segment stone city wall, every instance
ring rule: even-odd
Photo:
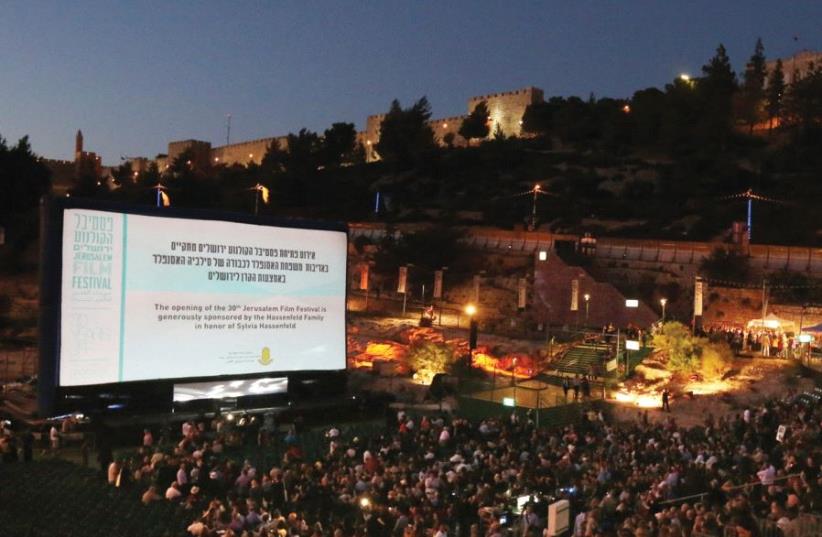
[[[263,138],[215,147],[211,149],[211,158],[212,164],[220,164],[231,165],[235,164],[246,165],[253,163],[259,165],[267,152],[272,142],[276,141],[279,145],[280,149],[287,150],[287,136]]]
[[[527,107],[532,104],[543,102],[544,98],[543,90],[535,87],[527,87],[519,90],[471,97],[468,102],[468,110],[470,114],[480,102],[486,101],[490,116],[490,129],[489,136],[493,136],[498,125],[506,136],[522,136],[522,118]]]
[[[785,80],[785,84],[789,84],[793,83],[794,79],[800,77],[809,72],[812,67],[822,67],[822,52],[803,50],[792,56],[781,59],[782,63]],[[775,67],[777,59],[766,62],[766,68],[769,74]]]

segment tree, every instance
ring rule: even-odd
[[[719,144],[720,149],[725,147],[732,128],[732,100],[737,88],[736,77],[724,47],[721,43],[717,48],[715,56],[711,58],[707,64],[702,67],[703,77],[697,82],[697,88],[701,102],[701,116],[697,133],[701,145]]]
[[[798,128],[800,134],[807,134],[813,129],[822,127],[822,66],[815,66],[811,65],[808,71],[801,77],[794,80],[790,87],[784,103],[785,120],[790,125]]]
[[[504,141],[506,140],[506,136],[504,132],[499,123],[497,123],[495,128],[494,130],[493,137],[495,141]]]
[[[443,137],[443,141],[449,149],[453,149],[454,145],[455,138],[455,134],[452,132],[447,132]]]
[[[667,357],[666,366],[669,370],[677,372],[690,372],[696,369],[698,361],[698,338],[693,337],[687,327],[678,322],[669,322],[664,324],[653,338],[653,345],[655,349],[664,353]]]
[[[766,70],[764,48],[761,38],[758,38],[756,43],[754,52],[747,65],[743,77],[743,81],[741,97],[741,118],[749,127],[749,132],[752,133],[754,127],[761,119],[765,94],[764,87],[766,76]]]
[[[320,162],[320,153],[322,146],[319,136],[314,132],[307,129],[303,128],[297,134],[289,133],[287,137],[287,156],[285,160],[285,169],[287,173],[305,176],[315,174]]]
[[[552,118],[557,106],[550,102],[531,103],[527,106],[522,118],[522,128],[524,132],[540,136],[545,136],[550,133],[552,126]]]
[[[488,121],[490,116],[486,101],[480,101],[471,112],[463,121],[458,132],[461,136],[467,140],[470,146],[472,139],[482,139],[487,137],[489,133],[489,128]]]
[[[712,279],[736,282],[745,282],[748,277],[750,269],[749,259],[747,255],[735,248],[717,247],[701,263],[700,268],[708,277]]]
[[[261,161],[261,169],[268,175],[282,173],[285,169],[285,163],[288,156],[288,152],[282,149],[278,140],[274,139],[269,145]]]
[[[380,128],[380,140],[375,146],[375,150],[383,160],[396,164],[400,168],[407,168],[419,163],[427,155],[436,149],[433,131],[428,123],[431,116],[430,105],[426,97],[421,97],[411,108],[403,109],[397,99],[393,101],[389,111],[381,123]]]
[[[721,377],[727,370],[733,359],[733,355],[727,343],[723,342],[712,342],[705,338],[696,337],[691,334],[687,327],[678,322],[668,322],[663,325],[653,339],[653,344],[657,351],[661,351],[667,358],[666,367],[669,371],[687,374],[698,372],[709,378]]]
[[[656,88],[650,88],[635,92],[631,100],[629,118],[631,126],[631,142],[643,146],[651,146],[659,143],[661,134],[662,120],[666,110],[666,94]]]
[[[324,131],[324,135],[322,139],[322,163],[328,167],[336,167],[343,163],[349,163],[353,161],[356,142],[356,132],[355,125],[351,123],[338,122],[332,124],[331,128]]]
[[[421,376],[428,380],[436,374],[446,372],[449,366],[453,362],[454,354],[453,349],[445,343],[438,343],[423,341],[418,343],[413,344],[409,350],[408,357],[409,366]]]
[[[41,197],[49,191],[51,174],[49,170],[32,151],[27,136],[22,137],[15,146],[9,147],[4,138],[0,135],[0,224],[7,224],[12,215],[26,212],[37,209]]]
[[[766,96],[766,110],[769,121],[769,131],[772,127],[775,119],[778,123],[781,117],[783,100],[785,89],[785,82],[783,69],[783,65],[781,59],[777,59],[775,66],[769,75]]]
[[[111,170],[111,175],[116,185],[122,188],[128,184],[132,184],[136,182],[137,174],[133,171],[131,162],[124,162]]]
[[[24,251],[36,238],[39,230],[38,221],[38,210],[40,198],[49,192],[51,185],[51,172],[32,151],[27,137],[21,138],[15,146],[9,147],[4,139],[0,135],[0,226],[5,229],[11,268],[18,269]]]

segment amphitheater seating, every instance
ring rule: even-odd
[[[609,355],[610,347],[606,345],[592,344],[580,344],[571,348],[560,358],[552,364],[553,368],[562,373],[567,374],[587,374],[596,373],[601,370],[603,359]]]

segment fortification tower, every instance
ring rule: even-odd
[[[81,159],[83,152],[83,136],[82,131],[78,129],[75,140],[75,162]]]

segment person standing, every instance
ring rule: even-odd
[[[663,411],[671,412],[670,411],[669,399],[670,395],[667,389],[668,388],[664,388],[662,394],[662,407]]]
[[[574,379],[573,386],[574,397],[574,401],[577,401],[579,398],[580,386],[580,382],[579,375],[577,374]]]
[[[564,399],[566,403],[568,399],[568,394],[570,387],[570,385],[567,377],[563,375],[562,382],[562,387],[564,395]]]

